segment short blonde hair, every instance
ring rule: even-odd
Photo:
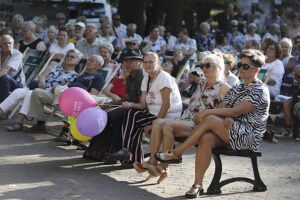
[[[223,54],[224,64],[228,64],[230,67],[230,69],[232,69],[235,63],[235,57],[231,54]]]
[[[218,68],[219,68],[219,71],[217,75],[217,80],[222,81],[226,80],[225,79],[225,74],[224,76],[225,72],[224,74],[225,68],[224,61],[223,57],[221,53],[213,53],[208,55],[203,58],[202,63],[203,64],[207,62],[209,62],[213,64]]]
[[[289,38],[284,37],[284,39],[283,37],[279,43],[279,44],[281,48],[282,43],[284,43],[288,45],[291,50],[293,46],[292,42],[293,41]]]

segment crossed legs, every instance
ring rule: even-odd
[[[208,132],[212,132],[213,133],[220,138],[220,140],[226,144],[229,144],[229,132],[224,123],[224,119],[220,117],[213,115],[209,115],[197,126],[189,137],[179,146],[173,150],[173,154],[180,156],[187,150],[199,142],[202,135]]]

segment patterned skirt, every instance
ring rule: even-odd
[[[230,145],[232,149],[238,149],[236,150],[246,149],[253,150],[257,150],[259,146],[263,139],[263,135],[265,131],[266,130],[259,130],[255,128],[249,124],[242,123],[238,121],[235,121],[229,131],[230,141]]]

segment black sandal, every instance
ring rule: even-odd
[[[17,132],[23,130],[23,124],[21,123],[14,123],[10,125],[5,129],[9,132]]]
[[[197,186],[194,184],[189,191],[185,193],[185,197],[190,199],[195,198],[197,198],[198,194],[199,196],[204,194],[204,190],[202,186],[201,185]]]

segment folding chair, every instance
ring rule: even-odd
[[[37,79],[37,77],[38,77],[43,74],[43,73],[46,69],[54,55],[48,52],[39,51],[27,48],[24,52],[23,57],[23,69],[25,76],[26,81],[25,79],[26,84],[28,84],[32,81]],[[18,102],[18,103],[8,116],[8,119],[11,119],[20,108],[22,104],[22,102]]]

